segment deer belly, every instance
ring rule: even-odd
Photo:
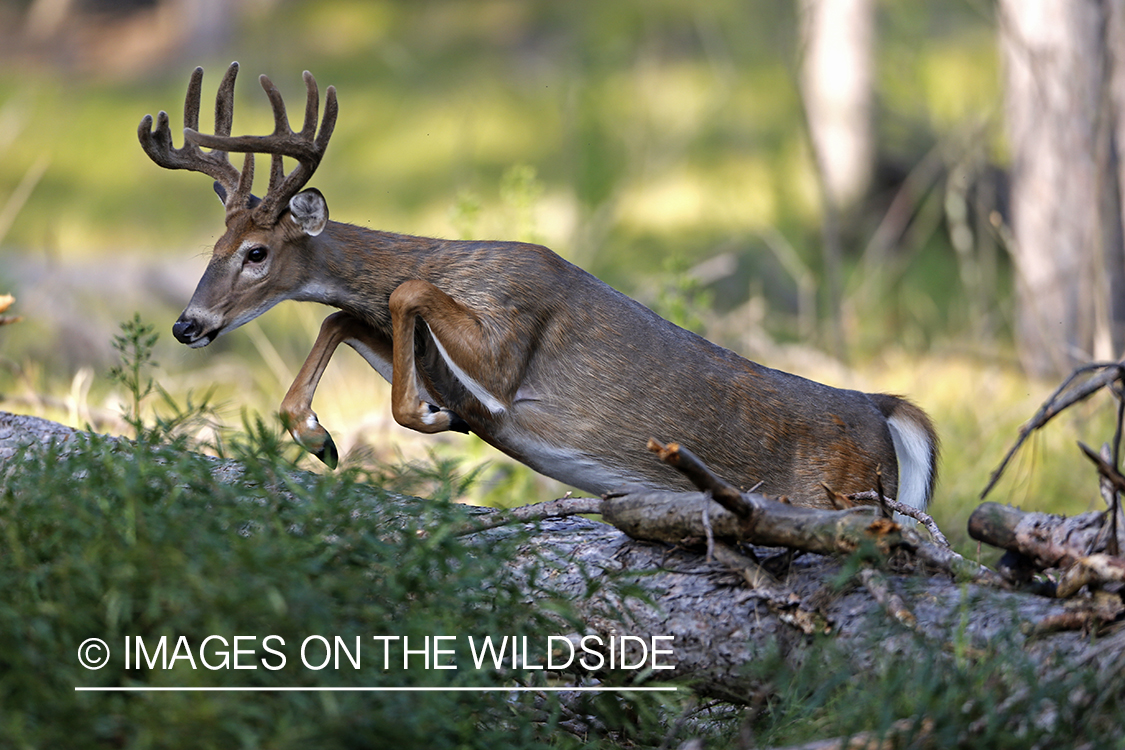
[[[603,456],[592,455],[570,446],[559,446],[536,440],[525,440],[503,441],[502,449],[518,460],[545,475],[571,486],[599,495],[627,484],[637,484],[652,485],[651,479],[625,469],[610,462]]]

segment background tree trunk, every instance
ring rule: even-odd
[[[870,0],[804,0],[801,4],[802,61],[801,70],[801,91],[807,113],[810,136],[829,196],[835,205],[845,211],[865,195],[870,185],[874,161],[874,143],[872,119],[874,65],[874,3]]]
[[[1122,124],[1122,53],[1125,49],[1125,37],[1111,30],[1122,26],[1123,0],[1000,0],[1000,40],[1006,75],[1006,108],[1012,159],[1012,201],[1013,255],[1017,279],[1016,332],[1025,369],[1040,376],[1061,373],[1090,358],[1111,359],[1119,356],[1125,343],[1125,253],[1122,246],[1122,200],[1119,171]]]
[[[803,0],[800,7],[801,45],[800,86],[812,154],[820,184],[825,296],[828,309],[826,339],[834,356],[846,360],[845,334],[843,322],[843,246],[841,220],[867,193],[872,178],[874,159],[874,141],[872,128],[874,5],[872,0]]]

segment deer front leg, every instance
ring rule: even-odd
[[[296,442],[331,468],[338,465],[338,451],[329,433],[321,425],[311,407],[311,402],[322,375],[337,347],[342,343],[351,343],[385,378],[388,374],[391,350],[390,342],[359,320],[344,312],[338,312],[329,316],[324,320],[311,350],[281,404],[280,413],[283,425]],[[361,351],[360,346],[370,351]]]
[[[295,441],[331,468],[338,465],[338,451],[329,433],[319,422],[311,403],[321,377],[336,349],[342,343],[349,345],[389,382],[393,381],[392,370],[393,347],[391,340],[358,319],[344,312],[337,312],[326,318],[308,356],[282,402],[280,412],[283,425]],[[468,432],[468,426],[457,414],[426,401],[428,412],[445,414],[452,430]],[[430,395],[422,393],[428,399]]]
[[[486,348],[481,340],[479,320],[473,311],[430,283],[422,280],[410,280],[400,285],[390,296],[389,307],[391,315],[393,347],[392,412],[398,424],[425,433],[433,433],[458,428],[459,416],[447,409],[434,410],[419,390],[416,375],[414,339],[418,317],[426,324],[439,352],[455,378],[492,414],[503,412],[505,405],[480,382],[479,373],[468,373],[464,367],[479,357]]]

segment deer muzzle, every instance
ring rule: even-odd
[[[177,341],[193,348],[199,348],[208,345],[216,336],[215,331],[205,331],[203,326],[198,319],[188,316],[186,310],[173,325],[172,332]]]

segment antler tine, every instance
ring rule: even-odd
[[[220,183],[228,195],[235,191],[240,180],[240,173],[229,161],[226,154],[220,152],[204,153],[185,136],[189,132],[194,132],[198,126],[203,72],[202,68],[196,68],[191,75],[184,106],[185,142],[181,148],[174,148],[167,112],[163,111],[158,112],[154,129],[151,115],[145,115],[138,128],[138,137],[143,150],[157,165],[169,169],[181,169],[203,173]],[[234,75],[237,71],[237,64],[233,64],[227,74],[232,89]]]
[[[234,96],[234,88],[239,66],[238,62],[233,62],[228,68],[220,85],[216,97],[215,124],[215,133],[224,136],[230,136],[233,120]],[[192,130],[199,130],[193,126]]]
[[[318,87],[312,74],[305,70],[304,75],[307,91],[305,118],[299,142],[304,147],[304,154],[293,155],[298,161],[298,165],[275,187],[274,180],[275,172],[279,180],[283,171],[279,163],[280,157],[275,156],[274,163],[276,170],[271,167],[271,186],[269,197],[277,196],[276,200],[285,202],[306,184],[320,163],[335,125],[338,109],[334,85],[328,87],[324,117],[317,134],[317,123],[319,107]]]
[[[303,126],[301,133],[303,138],[312,139],[316,131],[319,108],[319,94],[317,85],[314,76],[307,70],[303,72],[303,79],[306,85],[307,94],[305,114]]]
[[[319,108],[319,92],[314,76],[308,71],[304,71],[303,76],[306,86],[307,94],[304,121],[300,135],[301,139],[313,144],[311,157],[317,161],[311,167],[307,176],[301,177],[301,184],[292,189],[294,193],[310,178],[324,152],[334,127],[338,109],[335,98],[335,88],[331,85],[327,92],[329,99],[325,109],[325,114],[319,138],[316,133]],[[280,191],[282,195],[289,190],[282,190],[284,175],[282,156],[274,154],[271,166],[270,193]],[[295,182],[299,177],[293,177]]]
[[[282,95],[270,78],[263,73],[259,78],[259,82],[270,101],[275,123],[274,136],[287,136],[293,133],[289,123],[286,109]]]
[[[254,155],[251,151],[251,153],[246,153],[237,187],[232,197],[226,204],[232,207],[242,207],[247,206],[250,200],[255,168]]]
[[[193,71],[189,80],[189,86],[185,97],[184,112],[184,127],[198,130],[198,125],[201,100],[203,72],[203,68],[198,66]]]
[[[218,151],[268,154],[272,155],[270,186],[257,211],[270,221],[275,220],[287,204],[289,199],[308,182],[321,160],[335,125],[338,112],[335,87],[328,87],[324,116],[317,133],[319,93],[315,78],[307,70],[304,74],[307,92],[304,123],[301,132],[292,131],[283,98],[268,76],[261,75],[260,82],[270,102],[274,117],[274,133],[262,136],[232,136],[228,133],[204,134],[194,130],[185,131],[185,135],[192,143]],[[298,163],[288,175],[284,174],[283,156],[295,159]]]
[[[323,153],[334,130],[338,113],[338,106],[335,87],[330,85],[326,91],[326,102],[324,115],[316,141],[318,150]]]

